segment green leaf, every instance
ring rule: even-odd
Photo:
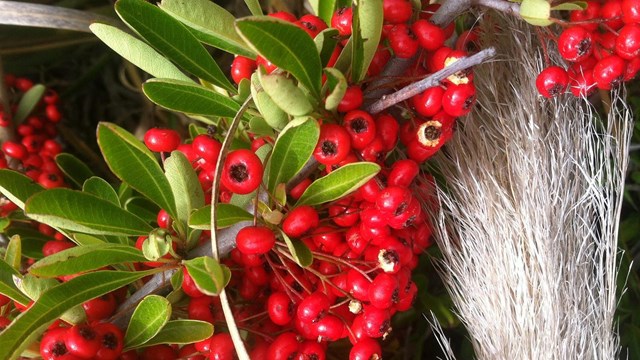
[[[251,17],[236,21],[236,26],[243,37],[258,53],[280,68],[291,73],[300,83],[304,85],[315,98],[320,98],[321,75],[322,65],[314,43],[310,36],[296,25],[270,17]]]
[[[263,15],[262,9],[260,5],[259,0],[244,0],[246,4],[252,15],[256,16],[260,16]]]
[[[345,165],[333,171],[327,175],[314,181],[305,191],[297,202],[296,206],[303,205],[317,205],[339,199],[356,190],[379,172],[380,166],[374,163],[368,162],[359,162]]]
[[[520,5],[520,14],[523,20],[535,26],[548,26],[553,23],[549,20],[550,15],[551,7],[550,3],[546,0],[523,0]]]
[[[4,259],[10,266],[19,271],[21,269],[22,251],[22,244],[21,239],[19,235],[15,235],[10,238],[8,246],[7,246]]]
[[[352,31],[353,49],[351,73],[351,79],[355,84],[364,79],[370,64],[374,56],[380,41],[383,22],[383,6],[382,1],[376,0],[356,0],[353,11]]]
[[[142,219],[148,223],[156,223],[157,219],[157,215],[160,209],[157,205],[147,199],[147,198],[136,196],[137,197],[132,197],[126,200],[124,207],[126,210],[134,214]]]
[[[98,125],[98,144],[107,163],[114,174],[140,193],[148,198],[176,219],[177,212],[174,197],[169,183],[155,157],[146,147],[143,143],[125,130],[114,124],[103,122]]]
[[[225,96],[199,85],[187,82],[165,79],[152,79],[143,84],[143,90],[146,96],[153,102],[165,108],[172,110],[195,115],[230,117],[234,117],[240,108],[240,105],[228,97]]]
[[[0,233],[4,233],[8,230],[7,229],[11,223],[11,222],[10,218],[6,217],[1,217],[0,220]]]
[[[186,70],[198,77],[234,93],[237,91],[204,47],[192,33],[179,21],[156,6],[141,0],[119,0],[115,6],[116,11],[123,21],[132,28],[143,38],[168,58]]]
[[[251,88],[252,98],[258,110],[263,117],[265,122],[273,129],[281,130],[288,122],[288,116],[271,98],[263,89],[259,79],[258,73],[254,73],[251,78]]]
[[[41,278],[34,276],[30,274],[26,274],[15,283],[25,295],[34,300],[39,299],[42,294],[48,290],[61,284],[55,279],[49,279]]]
[[[71,154],[66,153],[62,153],[55,156],[55,161],[58,166],[65,176],[75,184],[78,188],[82,186],[85,180],[86,180],[94,175],[90,168],[83,162],[75,156]]]
[[[0,293],[26,306],[29,303],[30,299],[21,292],[15,284],[13,277],[21,278],[20,273],[9,264],[0,258]]]
[[[73,239],[76,244],[83,246],[88,246],[102,244],[107,242],[107,241],[103,236],[97,235],[96,236],[85,234],[80,233],[77,233],[73,234]]]
[[[105,180],[99,177],[94,176],[85,180],[82,186],[82,191],[87,193],[92,194],[102,199],[110,202],[116,205],[120,206],[120,202],[117,194],[114,188]]]
[[[349,73],[351,66],[353,51],[353,42],[351,38],[346,44],[342,50],[336,62],[333,67],[345,74]]]
[[[160,8],[190,28],[192,33],[200,41],[225,51],[247,57],[254,58],[255,54],[237,33],[234,26],[235,17],[222,7],[208,0],[191,0],[187,1],[179,0],[162,0],[159,6]]]
[[[21,239],[22,255],[28,258],[35,259],[42,258],[42,246],[48,241],[52,240],[54,239],[41,233],[36,229],[28,227],[12,226],[7,229],[6,234],[9,236],[19,235]]]
[[[25,210],[28,216],[33,219],[55,227],[59,227],[70,230],[92,234],[119,235],[145,235],[152,229],[146,222],[114,204],[90,194],[63,188],[44,191],[33,195],[26,203]]]
[[[305,244],[298,240],[293,240],[288,237],[285,233],[281,231],[281,234],[295,262],[302,267],[306,267],[310,266],[313,262],[313,256],[309,248]]]
[[[301,89],[297,87],[293,80],[281,74],[275,74],[271,75],[261,75],[260,78],[261,85],[270,98],[280,109],[289,114],[295,116],[303,116],[313,112],[313,107],[309,100]]]
[[[331,24],[331,20],[334,14],[338,0],[318,0],[318,6],[317,15],[324,20],[326,24]]]
[[[7,169],[0,169],[0,192],[19,207],[24,210],[24,204],[30,196],[44,190],[44,188],[27,176],[15,171]]]
[[[218,229],[231,226],[241,221],[253,220],[253,215],[240,207],[230,204],[220,203],[216,205],[217,217],[217,223],[216,225]],[[191,228],[205,230],[210,230],[211,226],[210,224],[211,220],[211,209],[210,204],[193,212],[189,219],[189,225]]]
[[[134,348],[144,344],[158,334],[163,327],[168,321],[171,315],[171,305],[167,299],[161,296],[155,295],[148,295],[137,306],[132,316],[126,332],[124,342],[126,348]]]
[[[176,200],[177,216],[174,220],[180,223],[178,230],[182,230],[186,236],[187,225],[191,212],[195,209],[202,208],[205,204],[205,196],[197,176],[190,162],[182,152],[178,151],[173,151],[170,157],[165,160],[165,172],[173,193]]]
[[[209,338],[213,333],[214,329],[213,325],[205,321],[193,320],[172,320],[167,322],[157,335],[145,343],[145,346],[150,346],[160,344],[191,344]]]
[[[100,271],[78,276],[47,291],[27,310],[13,321],[0,335],[0,359],[11,359],[18,358],[24,349],[39,338],[49,325],[68,310],[84,302],[112,291],[153,273],[153,271],[124,272],[116,271]]]
[[[320,55],[322,67],[327,65],[335,50],[338,43],[339,37],[338,38],[339,32],[335,29],[331,28],[327,28],[319,33],[314,39],[318,53]]]
[[[325,85],[328,89],[329,94],[327,96],[325,100],[325,109],[329,111],[335,111],[343,98],[346,92],[348,86],[347,81],[343,74],[338,70],[334,68],[326,68],[324,71],[326,75],[327,79]]]
[[[317,121],[310,117],[295,119],[283,130],[277,139],[267,166],[268,171],[267,186],[268,191],[273,194],[278,184],[287,182],[300,171],[312,155],[319,138],[320,129]]]
[[[217,296],[220,292],[229,282],[231,274],[229,269],[225,266],[221,264],[211,257],[205,256],[184,261],[184,264],[197,287],[200,291],[207,295],[213,296]]]
[[[98,269],[104,266],[129,262],[147,261],[141,251],[132,246],[108,243],[101,243],[101,244],[77,246],[49,256],[38,261],[29,268],[29,272],[35,276],[46,277],[52,277],[80,273]]]
[[[571,11],[575,10],[579,11],[583,10],[587,8],[587,3],[584,1],[574,1],[576,2],[567,3],[563,3],[552,7],[551,10],[564,10]]]
[[[100,40],[125,59],[129,61],[139,68],[157,78],[168,78],[185,81],[191,81],[191,79],[183,73],[171,62],[164,57],[150,46],[131,35],[115,27],[106,24],[92,23],[89,28]]]
[[[271,138],[275,137],[274,127],[265,121],[265,118],[256,116],[251,118],[249,122],[249,127],[250,131],[254,136],[259,137],[266,136]],[[281,125],[277,123],[277,129],[280,130],[287,124],[285,123]],[[276,109],[278,107],[273,104],[273,105]],[[260,93],[264,95],[264,92]],[[284,116],[286,116],[283,111]]]
[[[46,89],[44,85],[40,84],[36,84],[27,91],[22,97],[19,102],[18,107],[14,115],[13,120],[15,124],[19,124],[29,116],[33,111],[39,103]]]

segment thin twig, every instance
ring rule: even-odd
[[[438,85],[444,79],[458,72],[479,64],[487,60],[496,55],[495,49],[491,47],[483,50],[466,58],[462,58],[450,65],[428,76],[422,80],[411,84],[388,96],[384,96],[366,109],[372,114],[377,114],[390,107],[414,96],[431,87]]]

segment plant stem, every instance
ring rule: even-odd
[[[493,47],[484,49],[477,53],[468,57],[462,58],[450,65],[432,74],[417,82],[411,84],[387,96],[384,96],[370,106],[365,109],[372,114],[376,114],[396,104],[412,97],[433,86],[439,85],[442,80],[460,71],[481,63],[494,56],[497,53]]]

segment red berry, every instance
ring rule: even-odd
[[[192,297],[189,302],[187,310],[189,319],[199,320],[208,322],[213,324],[216,320],[220,320],[221,313],[222,309],[218,306],[219,302],[219,299],[211,296],[203,296],[199,297]]]
[[[101,340],[94,328],[89,325],[75,325],[68,330],[65,342],[67,348],[70,353],[79,357],[87,359],[93,358],[101,347]]]
[[[71,355],[66,345],[65,340],[67,338],[68,328],[57,327],[49,330],[44,334],[40,344],[40,354],[44,360],[54,360],[70,355],[74,358],[78,358],[74,355]]]
[[[331,26],[337,30],[341,36],[350,36],[352,32],[352,21],[353,11],[351,7],[341,7],[336,10],[331,20]]]
[[[184,293],[190,297],[194,298],[204,296],[204,295],[197,287],[193,279],[190,275],[186,267],[183,267],[183,279],[181,287]]]
[[[569,13],[569,18],[571,22],[578,23],[579,26],[583,27],[589,31],[594,31],[598,28],[598,24],[597,19],[599,16],[600,8],[600,4],[595,1],[587,1],[587,5],[586,9],[582,10],[574,10]]]
[[[626,24],[636,23],[640,23],[640,0],[623,0],[621,6],[621,10],[623,17],[623,22]]]
[[[231,192],[239,194],[247,194],[257,189],[262,181],[263,171],[263,166],[261,161],[256,154],[246,149],[239,149],[233,151],[228,154],[225,160],[221,180],[223,186]]]
[[[374,307],[367,307],[364,311],[363,318],[364,322],[363,325],[366,335],[373,338],[380,338],[391,332],[390,314],[388,310],[379,309]]]
[[[351,150],[351,137],[345,128],[337,124],[323,123],[320,129],[320,134],[318,142],[314,151],[314,156],[319,163],[329,166],[337,164],[344,160]]]
[[[112,293],[111,292],[83,303],[82,306],[87,316],[87,320],[90,322],[93,322],[105,319],[110,316],[115,312],[117,305],[116,299]]]
[[[210,350],[209,359],[214,360],[231,360],[235,359],[235,351],[232,338],[229,333],[219,333],[211,337],[210,344]]]
[[[218,159],[222,145],[219,141],[205,134],[201,134],[196,136],[193,140],[192,145],[194,152],[208,164],[215,165]]]
[[[22,92],[26,92],[31,89],[34,85],[32,81],[26,78],[25,78],[19,77],[21,78],[16,78],[15,81],[14,85],[18,90]]]
[[[454,117],[459,117],[465,115],[471,111],[476,99],[476,92],[474,84],[468,83],[470,84],[450,85],[443,94],[442,103],[443,110],[448,114]]]
[[[296,311],[295,305],[289,296],[284,292],[279,291],[271,294],[268,299],[266,307],[270,318],[276,325],[284,326],[290,323],[294,316]]]
[[[301,17],[298,21],[293,23],[297,25],[308,33],[312,37],[310,38],[315,38],[317,35],[319,33],[327,28],[327,24],[320,18],[314,15],[308,14]]]
[[[615,44],[615,51],[617,55],[626,60],[630,60],[640,55],[640,25],[634,23],[625,25],[619,32]]]
[[[369,288],[368,293],[370,304],[380,309],[388,309],[399,300],[399,284],[396,276],[386,273],[379,273],[374,279]]]
[[[562,57],[568,61],[577,62],[587,58],[592,52],[593,48],[592,44],[593,40],[591,32],[580,26],[576,26],[565,29],[559,37],[557,42],[559,51]]]
[[[431,117],[438,113],[442,107],[442,99],[445,92],[443,88],[439,86],[435,86],[427,89],[421,93],[416,95],[412,98],[412,103],[416,111],[421,115],[427,117]]]
[[[331,303],[327,295],[321,292],[314,292],[314,293],[307,295],[298,305],[296,314],[298,319],[303,322],[314,323],[326,316],[329,310]]]
[[[124,344],[123,340],[124,336],[121,329],[111,323],[98,323],[93,326],[100,342],[100,347],[94,358],[97,360],[114,360],[118,358],[122,352]]]
[[[360,110],[355,110],[347,113],[343,119],[343,125],[349,134],[351,139],[351,145],[354,149],[361,150],[363,149],[373,141],[377,134],[375,122],[372,116],[367,112]]]
[[[284,11],[279,11],[272,13],[268,14],[268,16],[280,19],[289,22],[294,22],[298,19],[292,14],[288,12]]]
[[[540,94],[547,98],[555,97],[565,92],[569,82],[569,77],[566,70],[558,66],[551,66],[544,69],[536,78],[536,86]]]
[[[375,76],[381,73],[384,68],[391,57],[390,51],[385,47],[381,45],[378,45],[378,48],[374,55],[372,60],[367,71],[367,75],[371,77]]]
[[[326,360],[326,351],[322,344],[321,344],[316,341],[309,340],[304,342],[300,344],[299,349],[299,355],[298,359]]]
[[[13,141],[5,141],[2,145],[2,150],[4,154],[15,159],[23,160],[27,158],[28,154],[27,148],[23,144]]]
[[[145,134],[144,139],[145,144],[151,151],[158,152],[170,152],[178,148],[181,142],[179,134],[175,130],[167,129],[153,128],[148,130]]]
[[[365,360],[382,359],[382,351],[380,345],[376,340],[369,338],[365,337],[355,343],[350,351],[349,360]]]
[[[257,65],[255,60],[243,56],[238,55],[234,59],[231,66],[231,76],[233,80],[238,85],[242,79],[250,79],[252,74],[256,69]]]
[[[622,1],[620,0],[608,0],[600,7],[600,18],[607,20],[605,23],[607,26],[614,30],[620,29],[624,24],[623,20]]]
[[[412,28],[413,31],[416,36],[419,43],[422,48],[428,51],[434,51],[442,47],[446,39],[446,36],[444,30],[438,26],[424,19],[420,19],[413,23]]]
[[[397,58],[410,58],[418,52],[419,44],[416,36],[408,25],[400,23],[393,26],[388,36],[389,42]]]
[[[593,77],[599,89],[608,90],[621,84],[624,78],[626,70],[627,62],[623,59],[616,55],[612,55],[598,61],[593,70]]]
[[[251,255],[260,255],[269,252],[275,244],[276,240],[274,232],[270,229],[264,226],[248,226],[241,229],[236,236],[236,244],[237,248],[241,253]]]
[[[406,0],[383,0],[383,13],[384,19],[387,23],[396,24],[405,23],[411,18],[412,14],[413,8],[410,1]]]
[[[353,85],[348,87],[346,91],[344,96],[340,102],[337,108],[338,112],[348,112],[354,110],[358,108],[362,105],[363,101],[363,94],[360,86]]]
[[[341,319],[334,315],[326,315],[315,324],[315,332],[319,341],[327,341],[331,342],[339,340],[343,336],[345,324]]]
[[[298,353],[300,345],[297,339],[297,335],[293,332],[286,332],[277,336],[274,340],[269,347],[267,354],[267,360],[287,360],[294,359]]]
[[[171,345],[164,344],[158,344],[160,345],[155,345],[145,348],[140,355],[140,360],[176,360],[177,356],[176,352]]]
[[[387,185],[392,186],[408,187],[412,182],[419,172],[419,168],[418,164],[414,161],[410,159],[402,159],[393,163],[391,170],[387,178]]]
[[[307,205],[299,206],[290,211],[284,219],[282,225],[282,229],[288,236],[296,238],[300,237],[318,226],[319,220],[318,212],[312,207]]]
[[[596,90],[597,86],[596,82],[595,82],[592,69],[588,69],[583,71],[573,71],[569,74],[570,80],[570,89],[573,95],[577,97],[581,96],[586,97],[593,93]]]

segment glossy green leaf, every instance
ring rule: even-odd
[[[116,11],[123,21],[132,28],[143,38],[159,51],[182,68],[196,76],[232,92],[237,91],[204,47],[192,33],[179,21],[156,6],[141,0],[119,0],[115,6]]]
[[[263,89],[259,79],[258,73],[257,72],[252,75],[251,82],[251,92],[254,103],[267,124],[273,129],[280,130],[284,128],[288,122],[288,116],[286,112],[279,107]]]
[[[339,32],[335,29],[331,28],[327,28],[319,33],[314,39],[315,44],[321,59],[321,63],[323,67],[327,65],[333,54],[338,43],[339,37]]]
[[[587,8],[587,3],[584,1],[573,1],[575,2],[563,3],[552,7],[551,10],[563,10],[572,11],[574,10],[579,11],[583,10]]]
[[[93,234],[118,235],[145,235],[152,229],[146,222],[114,204],[90,194],[63,188],[58,188],[37,193],[28,200],[25,207],[25,211],[30,218],[53,226],[75,231]]]
[[[383,2],[379,0],[356,0],[354,6],[352,27],[353,53],[351,72],[351,80],[356,84],[365,78],[368,69],[377,49],[381,36],[383,21]]]
[[[58,318],[66,311],[88,300],[105,294],[153,273],[152,271],[123,272],[117,271],[100,271],[78,276],[47,291],[26,311],[12,322],[0,335],[0,359],[11,359],[18,358],[23,350],[33,342],[37,340],[50,324]]]
[[[24,209],[24,204],[30,196],[44,190],[43,187],[25,175],[16,171],[5,169],[0,169],[0,192],[19,207],[19,208]]]
[[[83,186],[83,182],[94,175],[90,168],[83,162],[75,156],[71,154],[67,153],[60,153],[55,158],[56,163],[65,176],[79,188]]]
[[[86,245],[74,247],[49,256],[38,261],[29,268],[29,272],[34,275],[42,277],[52,277],[85,272],[98,269],[102,267],[120,263],[146,261],[141,251],[132,246],[107,243],[92,245]]]
[[[374,163],[366,162],[359,162],[345,165],[333,171],[327,175],[314,181],[306,190],[297,202],[297,206],[302,205],[317,205],[339,199],[356,190],[380,171],[380,166]]]
[[[327,68],[324,70],[327,78],[325,85],[328,90],[328,94],[325,99],[325,109],[329,111],[333,111],[337,109],[346,92],[348,85],[347,81],[343,74],[338,70],[334,68]]]
[[[110,202],[116,205],[120,206],[120,202],[117,194],[115,190],[108,182],[103,179],[99,177],[94,176],[85,180],[82,186],[82,191],[87,193],[92,194],[102,199]]]
[[[18,107],[13,117],[14,124],[19,124],[27,118],[33,111],[39,103],[46,89],[44,85],[40,84],[37,84],[32,87],[26,92],[24,94],[20,100]]]
[[[150,46],[131,35],[115,27],[105,24],[95,23],[90,25],[90,29],[100,40],[125,59],[129,61],[139,68],[157,78],[167,78],[185,81],[191,81],[191,79],[178,69],[172,62],[168,60]]]
[[[342,50],[336,62],[333,67],[340,71],[344,74],[348,74],[351,68],[352,57],[353,53],[353,41],[350,39],[346,44]]]
[[[253,220],[253,215],[240,207],[230,204],[220,203],[216,205],[217,217],[217,228],[219,229],[231,226],[241,221]],[[210,204],[193,212],[189,219],[189,225],[191,228],[205,230],[210,230],[211,215],[210,217],[211,209]]]
[[[13,235],[9,240],[9,242],[6,248],[5,255],[4,259],[10,266],[19,271],[21,267],[22,253],[22,243],[21,239],[19,235]]]
[[[100,235],[91,235],[79,233],[74,233],[72,239],[73,237],[73,241],[79,245],[84,246],[98,245],[101,244],[106,243],[107,241],[105,237]]]
[[[231,53],[253,58],[255,54],[237,33],[234,26],[235,17],[224,8],[208,0],[191,0],[187,1],[179,0],[162,0],[159,6],[160,8],[189,27],[195,37],[202,42]]]
[[[170,157],[165,160],[165,173],[168,180],[176,200],[177,217],[173,219],[179,223],[175,225],[179,233],[183,231],[183,236],[187,236],[187,224],[192,211],[200,208],[205,205],[205,196],[197,176],[190,162],[182,152],[178,151],[173,151]]]
[[[331,20],[333,16],[337,6],[338,0],[319,0],[317,16],[323,19],[327,24],[331,24]]]
[[[168,109],[181,112],[188,114],[209,116],[234,117],[241,106],[231,99],[218,93],[197,84],[186,82],[167,79],[152,79],[143,84],[143,90],[145,94],[150,100],[159,105]]]
[[[321,74],[322,67],[320,59],[314,43],[310,36],[296,25],[270,17],[251,17],[236,21],[236,25],[244,39],[260,54],[280,68],[291,73],[316,98],[320,98]]]
[[[161,296],[155,295],[148,295],[137,306],[132,316],[126,332],[124,342],[126,348],[134,348],[144,344],[149,340],[156,336],[168,321],[171,315],[171,305],[167,299]]]
[[[262,9],[259,0],[244,0],[245,3],[253,16],[259,16],[263,15]]]
[[[289,114],[295,116],[303,116],[313,112],[313,106],[302,90],[296,85],[292,79],[280,74],[274,74],[272,75],[261,75],[260,78],[261,85],[270,98],[280,109]]]
[[[274,128],[280,130],[286,125],[286,121],[283,125],[277,124],[278,127],[273,127],[268,123],[267,123],[263,117],[256,116],[251,118],[249,122],[249,128],[251,133],[257,137],[267,136],[272,138],[277,137],[275,133]],[[278,108],[277,107],[274,103],[274,107]],[[260,93],[264,95],[264,92]],[[287,115],[283,113],[285,116]]]
[[[148,223],[156,223],[157,219],[157,215],[160,209],[157,205],[147,199],[147,198],[136,196],[134,197],[128,198],[124,204],[124,208],[128,211],[134,214],[142,219]]]
[[[21,277],[20,273],[9,264],[0,258],[0,293],[24,305],[28,304],[30,300],[27,296],[21,292],[15,284],[13,277]]]
[[[522,19],[532,25],[537,26],[550,26],[553,22],[549,19],[551,14],[551,7],[550,3],[546,0],[523,0],[520,5],[519,12]]]
[[[146,147],[143,143],[128,132],[115,124],[103,122],[98,125],[98,144],[101,149],[104,158],[113,173],[134,189],[151,200],[175,218],[177,211],[171,187],[155,157]]]
[[[225,266],[221,264],[211,257],[204,256],[184,261],[184,264],[198,289],[205,294],[213,296],[217,296],[220,292],[229,282],[231,274],[229,269]]]
[[[191,344],[208,338],[213,334],[214,328],[212,324],[204,321],[182,319],[184,320],[172,320],[167,322],[157,335],[145,343],[145,346],[150,346],[160,344]]]
[[[25,295],[34,300],[36,300],[45,292],[50,289],[59,285],[59,281],[55,279],[49,279],[37,277],[30,274],[25,274],[22,278],[17,281],[16,280],[16,284]]]
[[[311,157],[318,141],[320,130],[318,122],[309,116],[292,121],[280,134],[275,143],[271,156],[267,165],[268,173],[267,184],[267,188],[270,193],[274,194],[278,184],[287,182],[301,170],[306,163]]]
[[[309,248],[305,244],[298,240],[293,240],[288,237],[285,233],[281,231],[281,234],[287,246],[290,253],[297,264],[304,268],[310,266],[313,262],[313,256]]]

